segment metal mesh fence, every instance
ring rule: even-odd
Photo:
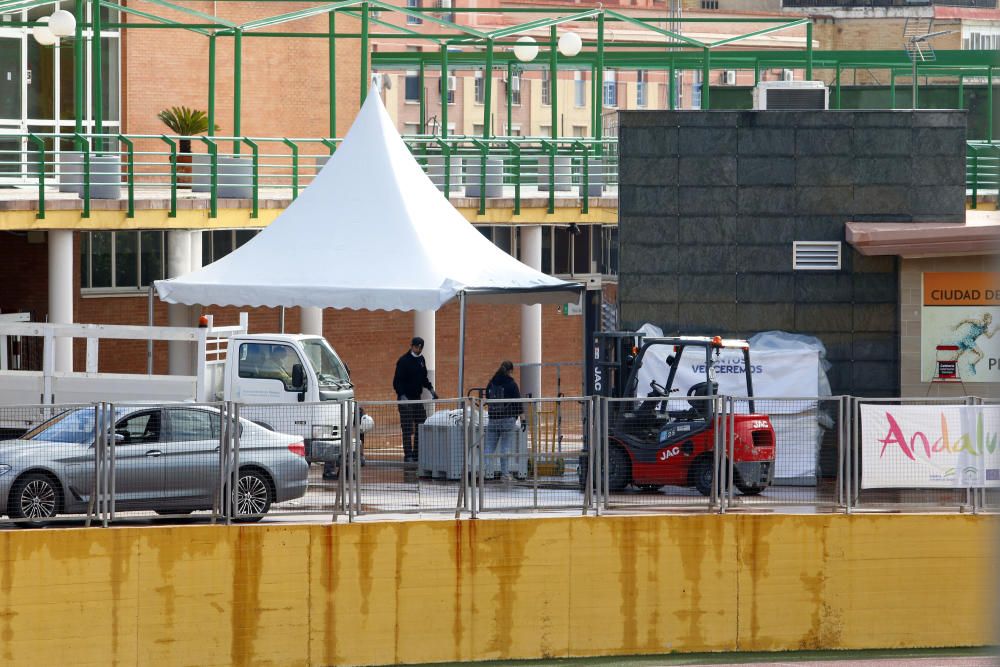
[[[668,398],[661,395],[651,395],[640,399],[608,399],[607,404],[607,433],[603,459],[602,498],[607,508],[650,508],[663,507],[707,510],[719,497],[716,483],[719,460],[717,455],[721,434],[722,406],[717,397],[697,396]]]
[[[883,446],[878,454],[864,452],[865,415],[874,420],[892,412],[892,407],[919,407],[921,412],[934,413],[952,406],[972,404],[974,399],[936,398],[913,399],[909,398],[853,398],[852,403],[852,445],[849,459],[850,473],[848,510],[885,510],[900,511],[911,510],[973,511],[976,500],[972,489],[960,488],[953,483],[947,488],[933,484],[925,485],[902,486],[896,481],[881,486],[875,476],[876,467],[892,476],[905,478],[907,474],[899,463],[893,464],[891,459],[882,460],[887,448]],[[916,433],[908,433],[903,440],[908,444],[922,444]],[[889,434],[878,434],[886,440],[882,445],[889,445]],[[864,410],[866,406],[877,408],[876,410]],[[928,446],[933,449],[936,445],[928,441]]]
[[[500,400],[476,401],[473,412],[476,452],[482,453],[473,457],[476,468],[477,511],[564,509],[585,509],[591,505],[592,490],[587,483],[586,453],[593,438],[593,400],[586,398],[560,398],[554,399]]]
[[[356,439],[354,506],[358,514],[430,512],[455,511],[466,499],[461,482],[466,466],[466,431],[470,409],[467,400],[357,402],[355,421],[360,425]]]
[[[0,513],[6,515],[8,521],[21,525],[41,525],[57,521],[90,522],[97,514],[97,492],[104,480],[100,477],[96,444],[99,418],[97,406],[91,405],[28,405],[0,407],[0,427],[3,431],[3,439],[0,443]]]
[[[805,398],[732,398],[727,439],[728,461],[732,461],[728,500],[729,506],[792,505],[835,506],[841,501],[842,491],[846,413],[844,397]]]

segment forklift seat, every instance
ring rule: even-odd
[[[718,382],[701,382],[691,386],[687,394],[690,397],[706,397],[718,394]],[[689,403],[700,419],[707,419],[712,412],[712,406],[710,401],[706,400],[688,400]]]

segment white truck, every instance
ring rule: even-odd
[[[86,404],[101,401],[117,403],[193,401],[200,402],[233,401],[240,403],[240,416],[277,431],[303,436],[309,461],[339,461],[340,439],[344,428],[342,402],[355,396],[347,368],[323,336],[296,334],[247,334],[247,315],[243,313],[237,326],[215,327],[209,315],[205,326],[197,328],[83,324],[57,324],[0,320],[0,433],[7,438],[30,429],[53,414],[46,405]],[[148,341],[150,362],[145,373],[98,373],[99,343],[101,339]],[[197,345],[195,375],[159,375],[151,373],[152,341],[181,341]],[[29,336],[42,339],[42,370],[11,370],[8,358],[8,342],[12,337],[19,343]],[[79,338],[86,339],[86,359],[84,372],[55,371],[56,339]]]

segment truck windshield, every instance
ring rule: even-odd
[[[302,342],[306,356],[314,371],[321,386],[330,386],[341,387],[350,385],[350,379],[345,366],[327,342],[323,339],[307,339]]]

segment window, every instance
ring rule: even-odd
[[[511,101],[512,105],[521,106],[521,74],[518,72],[512,72],[511,80],[509,84],[511,87]]]
[[[445,11],[440,13],[440,19],[454,23],[455,19],[455,13],[450,11]],[[444,9],[450,9],[452,6],[452,0],[436,0],[436,7]]]
[[[637,106],[642,107],[646,107],[648,103],[648,95],[647,91],[648,87],[648,72],[644,70],[637,70]]]
[[[613,70],[606,70],[604,74],[603,91],[603,104],[607,107],[617,107],[618,102],[617,97],[617,89],[616,72]]]
[[[207,265],[217,260],[243,245],[255,236],[260,230],[221,230],[203,231],[202,236],[202,265]]]
[[[160,410],[155,410],[131,415],[117,423],[115,427],[115,435],[125,438],[122,444],[154,443],[160,441],[161,426]]]
[[[417,16],[408,15],[406,21],[407,24],[414,25],[419,25],[423,23],[423,19]],[[407,0],[407,7],[411,9],[420,8],[422,4],[421,0]]]
[[[582,138],[587,136],[587,127],[582,125],[573,125],[572,130],[573,134],[572,135],[573,137]]]
[[[240,344],[238,373],[240,378],[281,381],[286,391],[298,391],[292,384],[293,366],[299,362],[298,356],[290,346],[278,344],[252,343]]]
[[[542,75],[541,102],[543,106],[551,106],[551,77],[548,69],[543,69]]]
[[[583,72],[575,71],[574,74],[574,105],[579,108],[586,107],[586,83]]]
[[[449,75],[442,79],[439,79],[438,87],[441,92],[445,90],[444,86],[447,85],[447,104],[451,105],[455,103],[455,89],[457,85],[457,78],[453,75]]]
[[[203,410],[183,409],[168,409],[169,441],[174,442],[205,440],[218,440],[220,436],[220,414],[214,414]]]
[[[695,79],[692,85],[691,91],[692,105],[692,109],[701,109],[701,99],[702,95],[701,91],[702,87],[701,72],[695,72],[694,75]]]
[[[417,71],[408,70],[405,74],[404,83],[404,101],[409,102],[419,102],[420,98],[420,79]]]
[[[700,5],[701,9],[710,10],[719,10],[719,0],[701,0]]]
[[[515,124],[511,125],[505,125],[507,136],[522,136],[521,127],[519,124]]]
[[[540,125],[539,128],[540,136],[546,137],[551,136],[552,132],[552,125]]]
[[[476,71],[474,81],[474,102],[481,105],[484,104],[485,96],[485,80],[482,71]]]
[[[476,225],[477,229],[482,233],[485,238],[489,240],[506,253],[512,254],[513,246],[512,240],[513,234],[513,228],[510,226],[500,226]]]
[[[472,126],[472,136],[482,136],[483,132],[483,127],[484,127],[482,123],[474,123]]]
[[[81,289],[95,289],[138,290],[149,286],[156,280],[165,278],[164,252],[164,231],[143,231],[109,232],[81,232]]]
[[[410,123],[408,122],[403,124],[403,130],[404,134],[412,135],[419,134],[419,123]]]

